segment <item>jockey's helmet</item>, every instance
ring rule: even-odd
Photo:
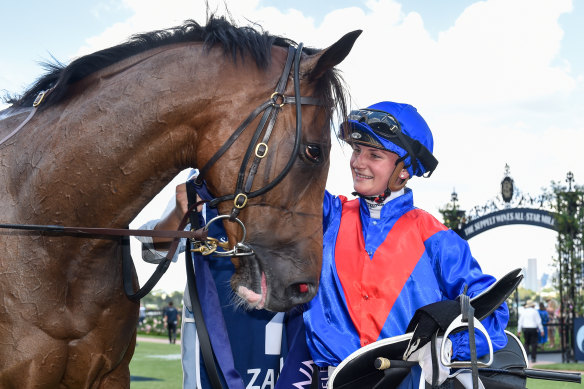
[[[428,178],[435,169],[438,163],[432,153],[433,149],[433,136],[426,122],[412,105],[384,101],[372,105],[364,109],[355,110],[350,112],[346,120],[341,126],[340,138],[349,143],[356,143],[389,151],[395,153],[400,157],[397,162],[404,161],[404,166],[411,175],[421,176],[425,174]]]

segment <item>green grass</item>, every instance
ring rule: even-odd
[[[584,372],[584,363],[557,363],[555,364],[545,364],[537,365],[533,368],[550,370],[573,371]]]
[[[131,381],[131,389],[181,389],[182,385],[182,371],[180,361],[180,345],[164,343],[158,343],[139,341],[130,365],[130,374],[135,379]],[[527,379],[527,388],[532,389],[575,389],[579,387],[584,387],[584,384],[578,384],[543,380]],[[574,371],[580,371],[584,370],[584,364],[562,364],[540,365],[536,366],[537,369]],[[140,381],[136,380],[137,377],[156,379],[156,381]],[[154,337],[161,339],[167,339],[164,337]]]
[[[563,382],[552,381],[533,379],[527,379],[527,388],[532,389],[573,389],[584,386],[584,384],[571,383]],[[559,363],[555,364],[537,365],[533,367],[536,369],[552,370],[567,371],[584,371],[584,364],[580,363]]]
[[[138,341],[133,358],[130,364],[130,373],[132,377],[131,385],[131,389],[178,389],[182,388],[182,370],[180,360],[180,345],[164,343],[155,343],[142,341]],[[139,378],[148,378],[157,380],[148,381],[136,380]]]
[[[560,382],[554,381],[542,380],[532,379],[528,379],[527,382],[526,387],[530,389],[576,389],[579,387],[583,387],[584,385],[575,383]]]

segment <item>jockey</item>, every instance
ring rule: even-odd
[[[350,164],[356,199],[352,200],[325,192],[323,208],[323,260],[319,291],[303,313],[308,350],[314,361],[320,368],[321,380],[326,381],[328,372],[356,350],[378,340],[404,334],[416,310],[431,303],[455,299],[465,291],[471,297],[479,294],[495,282],[495,278],[485,274],[471,254],[467,242],[428,213],[414,206],[412,192],[406,185],[411,176],[430,177],[438,163],[433,154],[433,136],[426,122],[412,105],[384,101],[350,113],[342,125],[339,136],[353,148]],[[503,348],[507,341],[504,331],[508,320],[508,309],[504,303],[481,322],[489,334],[495,350]],[[468,331],[463,331],[450,336],[451,347],[446,348],[453,360],[470,360]],[[420,369],[415,370],[399,387],[419,387]],[[485,339],[477,335],[476,342],[478,356],[486,354],[488,350]],[[431,382],[431,371],[423,370],[426,381]],[[441,382],[447,377],[441,373]]]

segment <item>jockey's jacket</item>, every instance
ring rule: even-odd
[[[456,299],[468,284],[467,295],[475,296],[495,282],[495,278],[482,273],[480,266],[472,256],[467,242],[428,213],[413,206],[413,192],[406,188],[404,194],[387,202],[382,208],[379,219],[372,218],[366,201],[362,199],[349,200],[342,196],[335,197],[326,191],[323,206],[324,217],[323,260],[319,291],[303,315],[306,328],[306,342],[315,363],[320,366],[335,366],[357,349],[378,340],[403,334],[417,309],[428,304],[448,299]],[[507,306],[504,304],[481,322],[490,335],[494,350],[503,348],[507,341],[504,331],[509,317]],[[450,336],[453,343],[453,359],[469,360],[468,332],[464,331]],[[488,353],[488,347],[481,334],[476,337],[478,356]]]

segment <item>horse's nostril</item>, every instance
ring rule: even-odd
[[[306,280],[302,280],[305,282],[297,282],[292,284],[288,286],[286,294],[288,297],[298,301],[299,302],[305,302],[309,300],[315,291],[315,285],[311,282],[306,282]]]

